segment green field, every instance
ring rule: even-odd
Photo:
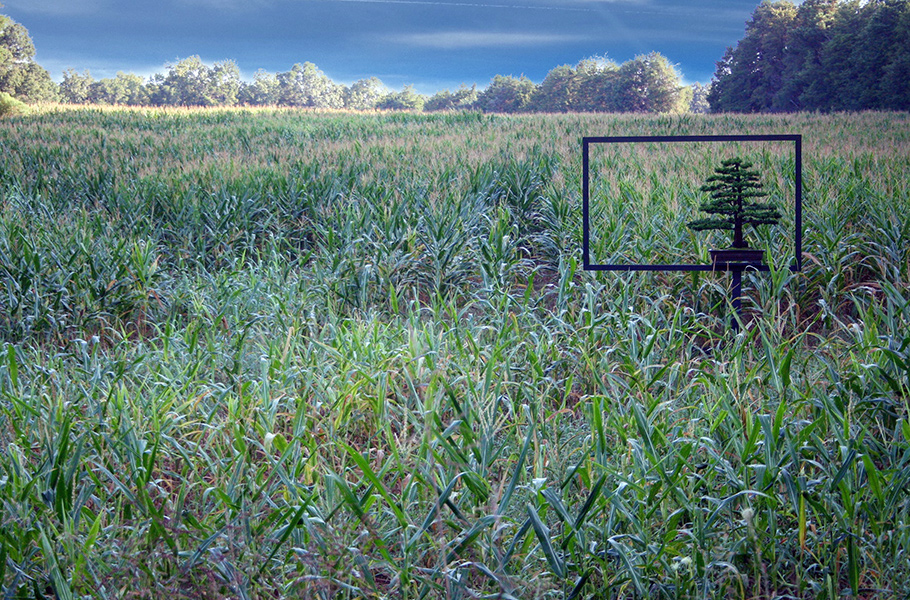
[[[0,121],[0,576],[6,598],[905,598],[910,581],[910,118],[905,114],[746,116],[355,114],[273,110],[46,109]],[[581,269],[581,140],[583,136],[802,133],[805,270],[792,274],[792,216],[754,238],[772,252],[772,272],[744,275],[743,327],[731,331],[726,275],[705,273],[592,273]],[[592,254],[600,262],[702,262],[723,237],[691,232],[684,224],[697,214],[697,188],[727,150],[754,154],[769,190],[791,214],[793,159],[786,146],[599,149],[594,158]]]

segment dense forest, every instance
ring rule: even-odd
[[[869,110],[910,110],[910,0],[807,0],[798,6],[791,1],[763,1],[746,24],[745,36],[722,56],[711,84],[684,86],[679,73],[669,59],[654,51],[620,64],[603,57],[586,58],[575,64],[554,67],[539,85],[526,77],[496,75],[485,89],[464,86],[454,91],[442,90],[427,98],[410,86],[395,92],[374,77],[360,80],[348,86],[334,82],[313,63],[294,64],[289,71],[276,73],[259,70],[251,81],[244,81],[233,59],[207,65],[196,55],[167,66],[166,71],[145,79],[135,74],[120,72],[114,77],[95,80],[89,71],[66,70],[58,85],[34,59],[35,48],[25,27],[0,15],[0,93],[8,94],[0,103],[56,101],[78,104],[177,106],[280,106],[364,110],[477,110],[485,112],[765,112]]]
[[[798,6],[790,2],[764,2],[757,7],[746,27],[745,37],[733,48],[729,48],[719,64],[708,97],[712,110],[719,112],[777,112],[812,111],[910,110],[910,2],[906,0],[806,0]]]

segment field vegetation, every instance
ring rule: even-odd
[[[5,598],[895,598],[910,588],[910,117],[906,114],[808,115],[512,115],[307,112],[289,109],[44,109],[0,121],[0,579]],[[786,217],[755,240],[773,256],[771,273],[746,273],[742,328],[732,332],[725,275],[705,273],[594,273],[581,270],[581,140],[582,136],[796,133],[804,135],[804,271],[791,274],[793,157],[784,146],[760,147],[750,159],[762,172],[766,191],[781,202]],[[645,263],[665,255],[704,262],[715,238],[685,227],[698,211],[698,187],[728,149],[695,145],[668,149],[614,148],[595,155],[593,255]]]

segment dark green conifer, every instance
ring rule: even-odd
[[[722,166],[715,169],[715,175],[710,176],[699,190],[710,193],[712,199],[701,203],[700,210],[716,216],[699,219],[688,223],[689,228],[697,231],[710,230],[734,230],[733,248],[749,248],[743,237],[743,224],[755,225],[777,224],[782,216],[773,203],[753,202],[754,198],[764,197],[768,194],[763,191],[758,170],[750,170],[753,164],[737,157],[722,161]]]

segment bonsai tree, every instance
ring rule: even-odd
[[[710,193],[711,199],[701,203],[700,210],[715,216],[700,219],[687,223],[690,228],[697,231],[710,230],[733,230],[734,234],[732,248],[750,248],[743,238],[743,226],[747,224],[754,226],[777,224],[781,218],[781,214],[773,203],[761,203],[753,200],[767,195],[762,189],[758,170],[750,170],[753,164],[737,157],[722,161],[722,165],[715,169],[715,174],[709,177],[699,190]]]

